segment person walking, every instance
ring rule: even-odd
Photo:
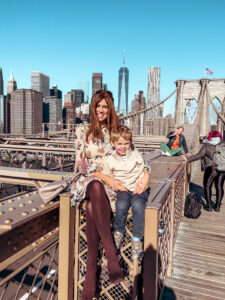
[[[188,157],[182,156],[185,161],[190,162],[196,161],[201,159],[201,165],[204,172],[203,181],[204,191],[206,203],[205,209],[212,212],[211,200],[212,192],[212,188],[213,182],[215,182],[216,192],[216,202],[214,208],[215,211],[220,211],[221,202],[224,194],[224,190],[223,188],[225,177],[225,172],[220,172],[215,169],[213,165],[213,157],[215,152],[216,146],[222,142],[222,137],[221,133],[215,130],[213,130],[208,133],[208,138],[203,140],[203,145],[197,154]]]

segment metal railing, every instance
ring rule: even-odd
[[[0,200],[1,211],[0,218],[0,241],[1,245],[0,268],[0,299],[5,300],[14,299],[14,300],[37,299],[56,299],[58,296],[58,237],[59,230],[58,225],[58,216],[59,200],[45,205],[36,191],[26,193],[20,193]]]
[[[13,238],[4,238],[4,234],[13,234],[10,229],[5,233],[0,230],[0,236],[5,248],[9,247],[12,254],[6,255],[0,265],[0,300],[33,298],[42,299],[55,299],[66,300],[75,299],[80,300],[86,272],[87,256],[86,224],[85,205],[78,210],[71,206],[71,193],[62,193],[59,201],[48,205],[53,211],[53,218],[58,205],[60,209],[59,236],[57,218],[53,227],[52,218],[46,216],[50,208],[41,205],[38,195],[34,192],[27,195],[18,195],[2,201],[5,212],[3,222],[9,227],[4,220],[12,218],[5,215],[12,213],[7,207],[14,207],[15,217],[20,209],[20,202],[25,205],[24,212],[32,214],[37,213],[39,208],[46,210],[46,214],[41,212],[39,219],[32,219],[28,215],[21,217],[23,221],[13,221],[10,226],[17,224],[22,227],[20,232],[19,227],[15,227],[15,234]],[[130,211],[126,223],[126,234],[120,250],[119,260],[125,274],[124,281],[115,285],[109,283],[107,265],[103,247],[100,244],[99,253],[98,270],[99,278],[97,288],[97,299],[111,300],[118,299],[139,299],[140,294],[144,300],[156,300],[160,293],[163,282],[166,276],[171,276],[173,252],[175,242],[179,226],[183,213],[185,195],[188,189],[188,179],[192,169],[183,162],[176,163],[172,162],[172,166],[165,177],[151,182],[152,190],[146,208],[145,219],[144,256],[143,260],[132,260],[131,249],[132,225],[132,215]],[[152,161],[156,158],[155,164],[159,164],[160,157],[157,152],[156,155],[151,154]],[[165,168],[165,161],[163,161],[161,167]],[[27,210],[29,205],[31,212]]]
[[[138,299],[138,295],[142,294],[143,300],[156,300],[160,292],[164,280],[166,276],[170,276],[172,272],[172,264],[173,250],[180,221],[183,214],[184,202],[187,189],[187,185],[185,180],[187,177],[187,171],[185,163],[181,163],[172,175],[173,176],[164,179],[160,182],[157,181],[157,186],[150,195],[146,208],[145,219],[144,252],[144,256],[143,261],[137,260],[132,260],[131,250],[132,224],[132,214],[129,213],[126,223],[126,234],[122,245],[120,251],[119,261],[124,270],[125,276],[125,280],[121,283],[114,285],[109,283],[108,276],[106,259],[101,244],[99,250],[100,254],[98,263],[99,267],[99,277],[97,289],[98,299],[110,300],[117,299]],[[78,209],[71,208],[70,193],[61,195],[60,204],[60,238],[59,242],[60,246],[59,255],[59,300],[71,299],[73,294],[75,299],[80,300],[85,277],[87,260],[86,221],[85,210],[85,205]]]

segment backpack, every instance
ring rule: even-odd
[[[199,217],[201,213],[201,206],[202,206],[200,201],[200,197],[193,192],[189,192],[191,193],[187,194],[185,202],[184,214],[186,217],[195,219]]]
[[[216,146],[213,158],[212,164],[215,170],[222,172],[225,172],[225,143],[221,143],[217,145]]]

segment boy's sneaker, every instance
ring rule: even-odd
[[[114,239],[116,247],[116,249],[119,249],[121,247],[123,236],[124,235],[119,232],[117,230],[114,234]]]
[[[133,259],[137,259],[142,257],[143,255],[142,241],[140,240],[131,240],[132,255]]]

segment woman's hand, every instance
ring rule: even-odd
[[[93,173],[94,176],[102,180],[106,183],[112,188],[116,191],[127,191],[127,189],[122,185],[120,181],[113,178],[107,175],[100,172],[97,172]]]
[[[115,191],[119,191],[117,190],[122,191],[127,191],[127,189],[123,186],[119,180],[112,178],[111,179],[113,180],[112,187]]]
[[[144,175],[141,179],[137,181],[136,186],[136,187],[133,193],[136,194],[140,194],[144,192],[149,186],[150,176],[148,172],[148,171],[145,170],[144,173]]]

